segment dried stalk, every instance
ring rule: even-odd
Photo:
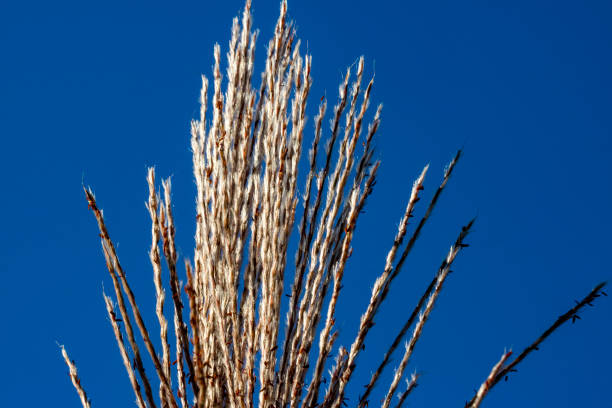
[[[85,391],[80,382],[80,378],[78,376],[77,369],[75,363],[69,357],[62,344],[60,347],[64,359],[69,368],[69,375],[74,386],[80,398],[82,404],[84,408],[90,408],[90,402]]]
[[[425,308],[419,316],[419,320],[415,327],[411,338],[406,346],[406,350],[390,386],[382,405],[383,408],[388,408],[389,405],[408,362],[411,356],[415,346],[422,333],[423,327],[429,316],[445,281],[448,275],[453,262],[460,251],[468,245],[463,242],[467,236],[475,220],[471,220],[467,225],[463,227],[456,241],[451,247],[447,256],[443,261],[437,273],[437,278],[436,285],[432,293],[429,297]]]
[[[608,283],[603,281],[590,291],[580,302],[576,301],[576,305],[562,315],[530,345],[526,348],[509,363],[498,371],[493,378],[487,380],[489,383],[484,393],[485,394],[502,380],[507,378],[510,373],[516,371],[515,367],[531,353],[539,349],[539,345],[556,330],[565,323],[571,319],[573,324],[577,320],[581,319],[578,313],[586,306],[593,306],[593,301],[600,296],[607,296],[607,294],[603,289]],[[470,401],[466,403],[465,407],[473,407],[478,398],[478,392]],[[483,395],[480,399],[484,397]]]
[[[154,283],[157,297],[156,306],[156,313],[160,326],[160,335],[162,347],[162,363],[166,377],[171,379],[170,358],[170,348],[168,340],[168,323],[164,315],[165,290],[163,288],[161,273],[161,263],[159,250],[160,232],[158,209],[159,197],[155,189],[155,173],[154,168],[149,168],[147,178],[149,189],[149,199],[147,204],[147,208],[150,214],[152,224],[151,231],[152,239],[151,248],[149,253],[150,259],[154,273]],[[160,400],[166,402],[166,392],[160,383]]]
[[[415,373],[411,376],[410,380],[407,380],[407,389],[400,395],[398,403],[395,408],[401,408],[401,407],[410,393],[415,389],[418,384],[417,382],[419,375],[420,374]]]
[[[109,297],[103,294],[110,322],[112,326],[117,342],[124,365],[128,374],[129,379],[136,396],[136,401],[139,408],[146,408],[146,405],[141,394],[140,388],[132,366],[130,360],[127,350],[126,350],[123,338],[119,325],[120,320],[116,315],[112,301]]]

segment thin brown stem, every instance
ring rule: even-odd
[[[577,301],[575,306],[562,315],[558,317],[556,321],[539,336],[532,344],[527,347],[510,362],[497,373],[490,381],[487,392],[501,381],[507,377],[511,372],[516,371],[515,367],[529,355],[534,351],[539,350],[539,345],[556,330],[565,323],[572,320],[572,323],[581,318],[577,314],[586,306],[592,306],[594,300],[602,295],[607,295],[602,289],[606,286],[607,282],[602,282],[590,291],[581,301]],[[470,401],[466,403],[465,407],[472,407],[477,398],[476,394]]]

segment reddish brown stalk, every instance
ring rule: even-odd
[[[119,326],[120,320],[116,315],[110,298],[104,294],[103,294],[110,322],[113,329],[124,364],[128,373],[128,376],[135,394],[137,403],[140,408],[146,408],[146,405],[142,397],[139,384],[134,373],[133,367],[131,365],[129,356],[124,343],[122,333]]]
[[[169,381],[166,377],[147,330],[137,305],[134,294],[128,283],[124,272],[120,264],[113,244],[111,240],[104,222],[104,219],[101,212],[97,206],[95,198],[91,190],[84,188],[85,194],[88,202],[88,206],[93,212],[97,221],[102,240],[106,249],[105,253],[108,253],[113,269],[117,271],[117,275],[121,281],[122,287],[128,298],[134,318],[142,336],[146,347],[152,359],[158,375],[161,381],[164,385],[173,408],[178,408],[171,389]],[[119,288],[118,293],[122,292]]]
[[[194,281],[189,262],[186,259],[185,263],[185,267],[188,281],[185,289],[189,299],[190,325],[192,329],[194,350],[193,361],[195,362],[192,374],[195,378],[194,381],[198,386],[197,388],[198,392],[196,395],[197,406],[199,407],[203,406],[203,401],[205,390],[204,375],[202,365],[202,347],[198,319],[198,301],[196,293],[194,289]]]
[[[195,395],[198,395],[198,386],[195,379],[195,374],[193,361],[190,353],[187,328],[183,320],[183,305],[180,294],[179,281],[176,268],[177,256],[174,241],[175,231],[170,199],[170,188],[169,179],[164,183],[165,197],[165,206],[160,209],[159,222],[163,240],[163,250],[164,254],[170,274],[170,284],[175,310],[178,316],[180,339],[182,348],[184,349],[183,354],[189,370],[189,381],[194,389]]]
[[[112,279],[117,301],[122,319],[124,323],[129,343],[134,355],[132,364],[138,371],[141,377],[145,390],[145,394],[151,408],[155,408],[156,407],[149,379],[146,374],[138,345],[135,338],[131,320],[128,313],[118,277],[114,266],[105,240],[101,240],[104,255],[107,268]]]

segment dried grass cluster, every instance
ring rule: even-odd
[[[216,44],[211,113],[209,109],[209,80],[202,78],[200,119],[191,123],[193,168],[197,188],[195,249],[192,261],[185,260],[186,285],[181,288],[169,180],[162,182],[163,196],[157,191],[154,168],[148,170],[148,208],[152,222],[150,255],[156,292],[161,355],[154,348],[151,331],[146,327],[91,189],[85,189],[86,199],[97,220],[106,264],[113,283],[117,303],[104,293],[109,319],[139,407],[277,407],[338,407],[345,402],[345,388],[351,379],[366,338],[394,280],[428,220],[461,155],[459,151],[451,161],[440,184],[414,229],[408,233],[428,168],[417,177],[381,274],[375,282],[352,345],[338,348],[333,367],[326,366],[338,335],[334,328],[336,308],[356,223],[374,186],[379,162],[373,162],[373,139],[380,122],[381,105],[377,107],[369,124],[365,125],[373,82],[363,83],[363,57],[359,61],[354,74],[349,68],[340,86],[338,100],[331,115],[331,128],[324,148],[320,147],[328,101],[322,99],[318,108],[302,207],[298,208],[297,179],[306,121],[306,103],[311,85],[311,56],[302,57],[292,24],[286,20],[287,4],[283,0],[273,37],[268,44],[266,62],[259,89],[253,89],[253,66],[257,31],[251,31],[250,0],[246,2],[241,23],[235,18],[227,55],[226,90],[222,91],[221,50]],[[398,408],[417,384],[418,372],[409,376],[406,389],[397,394],[412,353],[457,255],[468,245],[464,242],[473,224],[471,220],[462,229],[416,306],[384,355],[357,405],[366,407],[372,389],[412,326],[402,357],[380,405],[390,407],[393,395],[399,395]],[[486,393],[560,325],[577,317],[577,312],[603,293],[601,283],[513,361],[506,352],[467,406],[478,407]],[[169,341],[165,289],[162,280],[162,253],[168,273],[173,315],[173,345]],[[287,270],[293,271],[284,336],[280,336],[284,277]],[[299,211],[299,241],[294,267],[287,265],[288,243]],[[84,407],[91,406],[73,364],[62,347],[72,380]],[[143,344],[154,365],[159,390],[145,371],[141,348]],[[329,379],[323,373],[330,368]]]

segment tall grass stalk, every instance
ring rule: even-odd
[[[385,261],[350,345],[337,347],[336,311],[357,222],[375,183],[380,162],[373,160],[373,140],[379,126],[382,106],[369,110],[374,79],[364,81],[364,59],[360,58],[354,70],[347,69],[331,114],[327,116],[327,100],[321,99],[314,121],[314,133],[303,197],[298,197],[298,166],[304,144],[307,102],[311,85],[311,56],[302,56],[292,23],[287,20],[287,3],[283,0],[273,38],[268,42],[266,62],[259,89],[253,88],[255,45],[259,33],[252,30],[250,4],[247,0],[241,20],[234,18],[227,56],[227,71],[223,82],[220,45],[215,45],[212,90],[206,77],[202,77],[200,118],[191,123],[191,149],[193,153],[193,172],[197,189],[195,248],[191,259],[179,260],[175,246],[175,230],[169,179],[158,185],[153,167],[148,172],[149,195],[147,205],[151,220],[150,260],[152,267],[161,350],[154,348],[152,323],[145,324],[92,189],[85,188],[85,196],[98,224],[103,254],[113,285],[115,300],[104,294],[107,311],[138,407],[188,408],[313,407],[336,408],[345,404],[347,384],[352,380],[364,342],[391,287],[419,237],[462,155],[460,150],[454,157],[420,218],[415,222],[428,167],[416,177],[397,231]],[[407,366],[454,262],[465,247],[474,219],[463,226],[412,312],[386,350],[356,406],[367,407],[372,390],[377,386],[384,390],[383,408],[389,407],[398,395],[400,407],[416,386],[420,373],[406,374]],[[512,361],[506,351],[466,407],[478,407],[486,394],[561,324],[576,319],[580,310],[605,291],[601,283]],[[380,377],[403,340],[407,342],[390,384],[379,384]],[[72,381],[85,408],[91,406],[74,366],[62,346]],[[289,262],[288,243],[298,217],[298,240],[294,264]],[[145,353],[153,362],[154,374],[144,372]],[[285,273],[293,273],[293,285],[283,288]],[[331,116],[331,130],[324,131],[323,122]],[[287,317],[280,315],[283,299],[287,306]],[[162,270],[168,270],[169,282],[163,283]],[[399,385],[405,377],[408,383],[402,392]]]

